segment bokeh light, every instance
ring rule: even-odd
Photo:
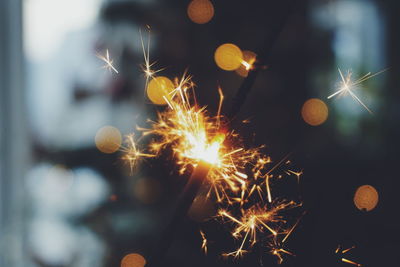
[[[239,68],[238,68],[235,70],[237,74],[243,77],[247,77],[249,71],[253,66],[256,60],[256,56],[257,57],[255,53],[251,51],[246,50],[242,52],[243,54],[243,61]]]
[[[73,172],[65,167],[65,166],[58,164],[51,167],[46,174],[44,178],[46,179],[45,183],[46,183],[54,189],[56,193],[63,193],[70,189],[74,181],[75,177]]]
[[[132,253],[125,256],[124,257],[121,262],[121,267],[144,267],[146,263],[146,262],[145,258],[141,255],[136,253]]]
[[[166,105],[167,103],[165,99],[165,98],[169,99],[170,98],[169,93],[173,91],[174,89],[174,85],[172,81],[168,78],[163,76],[158,76],[160,77],[154,77],[149,83],[147,87],[147,95],[151,102],[157,105]]]
[[[373,186],[369,185],[363,185],[358,188],[355,193],[354,198],[354,203],[356,207],[360,210],[365,211],[370,211],[374,209],[378,203],[379,199],[378,193],[376,189]]]
[[[213,18],[214,14],[214,7],[211,1],[207,0],[192,0],[188,6],[187,11],[188,16],[192,22],[199,24],[203,24],[207,23]]]
[[[136,198],[140,201],[145,204],[150,204],[155,202],[159,199],[161,191],[161,186],[158,180],[151,178],[139,178],[136,182],[134,186],[134,194]]]
[[[243,58],[243,55],[241,49],[235,45],[230,43],[226,43],[221,45],[216,49],[214,57],[216,63],[218,67],[222,69],[227,71],[231,71],[235,70],[241,66]]]
[[[215,215],[216,214],[216,210],[214,205],[212,201],[206,196],[200,195],[198,195],[193,202],[191,207],[188,212],[188,217],[197,222],[203,222],[209,219]]]
[[[112,126],[104,126],[97,131],[95,138],[95,142],[96,146],[101,152],[109,154],[118,151],[121,145],[122,141],[122,137],[120,131],[116,128]]]
[[[315,126],[321,125],[321,124],[325,122],[328,117],[328,108],[326,104],[321,100],[316,98],[312,98],[312,99],[307,100],[303,105],[301,112],[302,117],[304,121],[310,125]]]

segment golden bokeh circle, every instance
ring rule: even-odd
[[[240,65],[241,66],[234,71],[239,75],[243,77],[247,77],[249,71],[252,67],[256,60],[257,56],[254,52],[246,50],[242,52],[243,56],[243,61],[244,63]]]
[[[214,56],[215,61],[218,67],[224,70],[228,71],[232,71],[240,67],[242,63],[243,57],[243,55],[241,49],[235,45],[230,43],[226,43],[219,46],[216,50]]]
[[[169,78],[162,76],[157,76],[159,77],[154,77],[149,83],[147,87],[147,95],[151,102],[157,105],[166,105],[167,103],[164,97],[165,97],[170,100],[170,95],[169,95],[174,89],[175,88],[173,83]]]
[[[363,185],[358,188],[355,193],[354,198],[354,203],[357,208],[364,211],[370,211],[374,209],[378,203],[379,199],[379,196],[377,191],[373,186],[369,185]]]
[[[95,144],[96,146],[101,152],[109,154],[118,151],[121,145],[122,141],[122,137],[120,131],[116,128],[112,126],[104,126],[97,131],[95,138]]]
[[[207,0],[192,0],[188,6],[187,11],[188,16],[192,22],[199,24],[203,24],[207,23],[213,18],[214,14],[214,7],[211,1]]]
[[[146,265],[146,261],[144,257],[141,255],[136,253],[132,253],[125,256],[124,257],[121,262],[121,267],[143,267]]]
[[[325,122],[328,117],[328,108],[326,104],[321,100],[316,98],[312,98],[312,99],[307,100],[303,105],[301,112],[302,117],[304,121],[310,125],[315,126],[321,125],[321,124]]]

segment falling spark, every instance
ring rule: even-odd
[[[270,253],[278,258],[278,264],[282,264],[282,263],[284,259],[284,254],[292,256],[295,256],[295,254],[283,248],[283,243],[285,242],[279,242],[277,239],[277,237],[274,237],[273,241],[269,243],[270,251]]]
[[[296,171],[298,172],[291,170],[287,170],[287,171],[286,173],[290,175],[291,174],[295,175],[298,183],[300,182],[300,178],[302,174],[303,176],[303,172],[302,170],[300,171]]]
[[[119,73],[117,69],[113,66],[113,61],[110,57],[108,49],[106,50],[106,54],[105,56],[98,54],[97,57],[106,63],[103,67],[104,68],[106,68],[110,70],[110,71],[112,70],[116,73],[118,74]]]
[[[148,34],[147,38],[147,42],[146,46],[140,29],[140,35],[142,48],[144,59],[144,63],[141,67],[142,70],[146,78],[146,82],[145,87],[147,88],[148,83],[150,79],[154,77],[157,73],[163,70],[164,69],[154,70],[152,69],[153,67],[157,62],[150,62],[150,51],[151,31],[150,26],[147,25]]]
[[[353,246],[347,249],[341,249],[341,248],[340,244],[335,251],[335,254],[339,254],[343,255],[355,248],[355,246]],[[354,265],[359,267],[363,265],[358,263],[343,257],[341,259],[342,263],[343,262]]]
[[[358,84],[359,85],[365,81],[374,77],[378,75],[387,70],[387,69],[382,70],[378,72],[374,73],[369,72],[358,79],[353,81],[352,77],[352,73],[349,69],[346,76],[343,75],[342,70],[338,69],[341,79],[339,90],[327,97],[329,99],[337,95],[339,96],[348,94],[356,101],[362,106],[370,113],[372,114],[372,112],[360,99],[353,91],[353,90],[358,88]]]
[[[284,234],[283,240],[279,241],[279,237],[278,235],[273,238],[268,244],[268,246],[270,249],[270,253],[278,258],[278,264],[282,263],[284,258],[284,254],[288,255],[295,256],[295,254],[284,248],[285,243],[290,236],[298,225],[300,221],[305,214],[305,211],[302,215],[296,222],[289,230],[285,232],[283,230],[282,234]]]
[[[202,239],[202,243],[201,248],[206,255],[208,251],[208,242],[205,235],[203,231],[200,230],[200,234]]]

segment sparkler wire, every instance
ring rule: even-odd
[[[173,240],[177,230],[178,229],[191,206],[193,201],[197,195],[200,188],[207,176],[209,172],[212,165],[210,163],[200,160],[197,166],[196,166],[184,188],[177,202],[175,209],[171,218],[167,225],[161,234],[159,242],[153,250],[150,260],[149,265],[151,267],[163,266],[161,264],[166,253]]]
[[[252,88],[259,72],[260,72],[260,68],[266,64],[272,48],[286,24],[292,12],[294,6],[297,0],[288,0],[286,4],[281,7],[281,16],[275,21],[267,26],[268,30],[263,44],[257,52],[256,50],[257,58],[256,63],[258,67],[256,67],[252,70],[250,70],[247,77],[243,81],[236,94],[233,99],[233,104],[228,114],[228,118],[234,119],[244,104],[248,95]]]

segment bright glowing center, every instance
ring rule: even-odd
[[[198,159],[203,160],[214,165],[218,164],[219,160],[219,151],[222,144],[225,138],[225,135],[221,134],[216,135],[211,142],[207,142],[205,134],[200,138],[194,142],[195,145],[192,152],[194,158]]]

